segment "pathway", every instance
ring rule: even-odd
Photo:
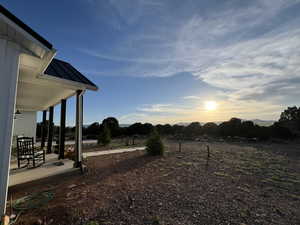
[[[136,151],[140,151],[145,150],[145,147],[136,147],[134,148],[129,148],[119,149],[109,150],[101,151],[87,152],[83,153],[83,158],[92,157],[96,156],[112,154],[123,153],[131,152]]]

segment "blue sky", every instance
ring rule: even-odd
[[[199,121],[216,121],[227,120],[234,116],[249,119],[278,119],[281,111],[289,105],[299,105],[300,83],[300,0],[254,0],[250,1],[234,0],[212,0],[208,1],[186,0],[81,0],[74,1],[64,0],[41,1],[35,0],[19,1],[15,0],[5,0],[0,2],[17,16],[52,43],[58,51],[57,57],[69,62],[99,86],[100,92],[88,92],[85,96],[85,105],[84,124],[100,121],[109,116],[116,116],[121,123],[132,123],[136,121],[158,123],[169,123]],[[74,124],[74,98],[68,102],[68,125]],[[214,101],[217,105],[216,110],[207,110],[204,103],[208,101]],[[55,119],[59,120],[59,107],[57,105]]]

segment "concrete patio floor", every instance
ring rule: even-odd
[[[58,160],[58,154],[46,154],[46,160],[45,164],[41,165],[40,167],[32,168],[18,168],[16,159],[11,162],[9,182],[9,187],[45,178],[57,175],[62,174],[78,171],[80,168],[73,168],[74,161],[67,159],[62,160]],[[129,152],[145,150],[145,147],[136,147],[134,148],[130,148],[118,149],[102,151],[89,152],[83,153],[83,158],[98,156],[110,154],[125,153]],[[63,165],[55,165],[58,163]]]
[[[46,156],[46,160],[45,164],[41,165],[40,167],[34,168],[22,168],[18,169],[16,160],[11,163],[9,182],[9,187],[16,185],[25,183],[36,180],[65,173],[67,173],[79,170],[79,168],[73,168],[73,165],[74,161],[68,159],[58,160],[58,155],[56,154],[47,154]],[[57,165],[55,164],[62,161],[61,165]]]

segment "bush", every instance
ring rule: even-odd
[[[157,131],[154,131],[150,137],[148,139],[146,143],[146,150],[149,155],[163,155],[164,153],[164,146],[162,141]]]
[[[101,144],[105,146],[109,144],[111,141],[111,137],[110,130],[105,126],[100,134],[98,138],[98,144]]]

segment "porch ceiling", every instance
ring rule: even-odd
[[[60,103],[61,99],[65,99],[75,94],[79,87],[74,86],[55,81],[39,75],[34,69],[35,67],[28,66],[28,62],[25,67],[21,62],[20,71],[17,89],[16,109],[26,111],[40,111],[48,109],[49,107]]]

